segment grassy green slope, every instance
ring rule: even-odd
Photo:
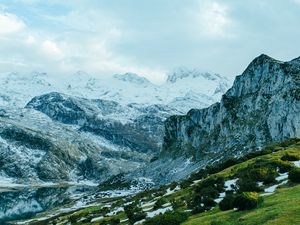
[[[270,225],[296,225],[300,224],[300,185],[297,186],[278,189],[275,194],[268,196],[264,197],[264,203],[259,208],[251,210],[243,211],[238,212],[233,210],[227,211],[221,211],[218,209],[203,213],[192,216],[182,225],[259,225],[263,224]]]

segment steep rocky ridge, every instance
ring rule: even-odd
[[[220,103],[217,103],[208,108],[200,110],[194,109],[190,111],[186,116],[173,116],[166,121],[166,132],[163,152],[165,153],[169,150],[180,148],[179,152],[173,153],[180,155],[186,154],[192,156],[197,160],[201,159],[206,153],[216,153],[221,152],[225,149],[236,153],[244,148],[258,147],[272,141],[280,141],[290,137],[296,137],[300,135],[300,67],[297,59],[286,63],[280,62],[262,54],[251,63],[241,76],[236,77],[233,85],[222,98]]]
[[[254,150],[269,143],[284,140],[288,138],[300,136],[300,62],[299,58],[293,60],[288,62],[280,62],[266,55],[261,55],[253,60],[242,75],[236,77],[233,85],[222,98],[220,103],[216,103],[209,107],[204,109],[192,109],[186,115],[172,116],[165,121],[165,134],[163,146],[160,159],[148,166],[144,173],[149,175],[159,182],[160,180],[169,181],[180,178],[185,176],[195,169],[225,158],[244,154],[248,151]]]

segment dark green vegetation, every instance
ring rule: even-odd
[[[188,216],[187,213],[175,211],[176,212],[167,212],[164,214],[158,215],[152,218],[146,220],[144,224],[147,225],[179,225],[183,222],[187,220]]]
[[[235,193],[232,192],[226,193],[226,195],[220,203],[219,206],[220,210],[224,211],[228,210],[235,209],[240,211],[245,210],[256,208],[263,203],[263,198],[259,196],[260,195],[256,192],[243,192],[239,191]]]
[[[295,183],[300,183],[300,168],[293,168],[289,173],[289,180]]]
[[[133,203],[133,204],[128,205],[124,207],[125,214],[126,214],[129,221],[130,222],[133,224],[136,222],[141,220],[145,218],[147,213],[143,212],[142,208],[138,207],[137,205]]]
[[[262,224],[275,225],[280,224],[289,225],[300,224],[300,190],[299,179],[300,169],[295,166],[293,162],[300,160],[300,139],[294,139],[278,144],[269,146],[262,150],[247,155],[238,159],[231,159],[219,164],[198,171],[185,180],[154,189],[144,191],[132,196],[112,199],[99,199],[99,206],[95,206],[60,215],[53,219],[48,219],[46,224],[51,222],[65,224],[69,223],[74,224],[119,224],[132,224],[138,220],[142,224],[155,225],[175,225],[179,224],[190,225],[230,225],[253,225]],[[275,185],[279,185],[274,193],[265,193],[264,190]],[[162,213],[149,218],[149,214],[162,209],[167,209]],[[232,184],[229,188],[225,183],[232,180]],[[123,211],[115,212],[119,207],[124,207]],[[285,179],[278,179],[282,174],[286,174]],[[100,217],[100,219],[92,222],[92,218]],[[30,224],[44,224],[40,222],[33,222]],[[220,198],[221,192],[224,199]],[[105,207],[108,202],[110,206]]]

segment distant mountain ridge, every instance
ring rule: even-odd
[[[224,77],[213,75],[208,73],[197,76],[191,76],[190,71],[185,71],[177,72],[167,78],[173,77],[173,82],[166,81],[163,85],[152,84],[149,80],[134,73],[116,74],[111,77],[100,77],[98,78],[91,76],[83,71],[79,71],[72,75],[66,76],[62,78],[56,78],[45,73],[34,72],[30,74],[25,74],[13,73],[4,75],[0,75],[0,83],[3,88],[0,91],[0,106],[24,107],[33,97],[51,92],[57,92],[79,97],[94,99],[112,100],[124,105],[135,103],[149,105],[156,104],[171,105],[179,107],[175,109],[185,114],[193,104],[195,108],[203,108],[219,100],[221,96],[229,87],[229,81]],[[186,105],[181,103],[176,105],[177,98],[185,98]],[[193,98],[189,99],[189,92],[193,92]],[[186,79],[180,79],[174,80],[177,75]],[[191,71],[196,74],[196,69]],[[209,78],[214,76],[214,79]]]

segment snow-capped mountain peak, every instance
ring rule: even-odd
[[[115,74],[113,77],[119,80],[132,83],[137,84],[150,84],[150,81],[144,77],[138,75],[134,73],[126,73],[124,74]]]
[[[214,73],[212,73],[204,72],[198,69],[190,69],[183,67],[179,67],[181,68],[178,68],[172,72],[168,74],[167,81],[167,83],[174,83],[187,78],[193,79],[194,78],[203,78],[207,80],[213,80],[211,81],[226,79],[218,74]]]
[[[1,74],[0,79],[0,84],[3,88],[0,91],[0,106],[15,106],[24,107],[33,97],[51,92],[57,92],[79,97],[94,99],[112,100],[122,105],[133,103],[148,105],[160,104],[169,106],[185,114],[191,108],[203,108],[219,100],[222,94],[224,94],[229,86],[228,80],[220,75],[201,72],[195,68],[191,70],[182,68],[168,76],[168,80],[164,84],[160,85],[153,84],[146,78],[133,73],[118,74],[111,76],[93,76],[83,71],[79,71],[73,74],[67,75],[63,77],[53,76],[45,73],[35,72],[27,74],[23,73]],[[189,93],[196,93],[191,96]]]

